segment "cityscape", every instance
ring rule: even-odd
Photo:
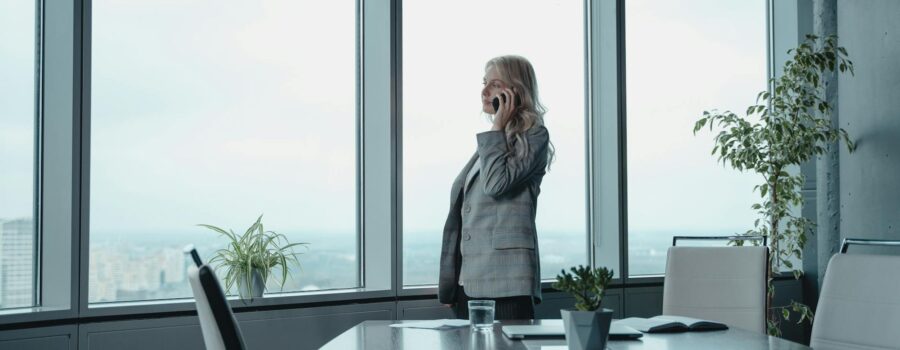
[[[12,220],[0,220],[0,308],[28,307],[33,305],[34,265],[33,266],[34,242],[33,225],[30,217]]]
[[[89,302],[97,303],[190,298],[192,294],[185,271],[190,263],[183,251],[186,245],[193,244],[207,262],[217,250],[224,247],[225,241],[213,233],[198,228],[184,232],[115,234],[111,232],[97,232],[92,234],[90,246],[89,285]],[[273,279],[268,280],[267,293],[310,291],[358,287],[358,262],[355,236],[350,232],[318,232],[284,231],[291,241],[310,243],[309,247],[297,249],[300,266],[290,266],[290,275],[282,287]],[[33,305],[33,224],[29,218],[1,221],[0,246],[0,308],[25,307]],[[436,284],[440,249],[439,232],[409,232],[404,238],[404,284],[409,285],[423,285]],[[584,233],[539,231],[543,279],[553,278],[560,270],[587,262],[586,252],[581,250],[572,251],[572,247],[583,246]],[[629,267],[632,275],[650,275],[664,273],[666,250],[671,243],[671,232],[635,232],[630,236]],[[709,231],[692,234],[714,234]],[[692,233],[676,232],[687,235]]]

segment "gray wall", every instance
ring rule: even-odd
[[[802,167],[808,183],[804,186],[803,216],[817,221],[818,228],[804,251],[804,270],[808,272],[804,278],[805,300],[814,307],[827,264],[839,247],[841,238],[900,239],[900,124],[900,0],[838,0],[831,4],[826,0],[815,0],[812,8],[803,10],[816,15],[824,11],[831,11],[836,19],[834,27],[822,26],[816,28],[816,35],[838,34],[840,45],[846,48],[855,66],[855,75],[843,74],[837,78],[836,116],[839,126],[845,129],[857,145],[856,151],[850,154],[842,143],[836,158],[836,172],[829,167],[811,165]],[[850,252],[898,254],[898,249],[855,247]],[[840,205],[833,212],[824,201],[833,198]]]
[[[840,156],[840,192],[841,214],[840,234],[842,238],[900,239],[900,0],[838,0],[837,17],[839,43],[846,47],[855,66],[855,76],[846,75],[839,78],[839,105],[838,110],[840,123],[858,143],[858,149],[852,153],[842,150]]]
[[[327,307],[291,309],[256,312],[245,312],[236,314],[247,347],[251,349],[316,349],[349,328],[365,320],[389,320],[395,317],[395,302],[356,304]],[[180,349],[204,349],[203,341],[197,317],[192,316],[137,320],[91,323],[79,325],[78,349],[127,349],[131,350]]]
[[[33,350],[44,350],[48,349],[61,350],[73,350],[77,348],[77,326],[73,325],[62,326],[42,327],[5,331],[0,331],[0,349]]]

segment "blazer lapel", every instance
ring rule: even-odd
[[[474,165],[479,153],[475,152],[455,180],[452,189],[452,193],[454,200],[460,192],[463,191],[467,183],[470,179],[467,176],[469,172]],[[451,203],[452,205],[456,203]]]
[[[481,170],[480,163],[477,156],[475,158],[476,160],[469,166],[469,170],[467,172],[467,177],[465,181],[465,185],[463,190],[466,194],[470,188],[473,181],[477,177]],[[477,166],[477,169],[471,169]]]

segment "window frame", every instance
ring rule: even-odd
[[[391,106],[378,96],[390,82],[390,73],[377,68],[390,59],[390,51],[380,52],[378,44],[390,40],[390,7],[378,6],[388,4],[389,0],[356,0],[356,53],[357,65],[356,110],[357,174],[355,182],[357,186],[356,213],[357,227],[358,287],[316,291],[274,292],[254,301],[252,308],[315,303],[320,304],[374,298],[384,298],[392,295],[390,287],[387,283],[380,283],[389,273],[390,257],[377,252],[390,251],[384,236],[391,222],[378,221],[384,214],[371,209],[367,211],[362,208],[376,208],[374,200],[384,195],[378,191],[392,174],[376,164],[390,154],[389,143],[378,137],[367,136],[384,134],[391,125],[382,120],[390,120]],[[73,145],[81,166],[73,172],[73,182],[77,184],[77,222],[74,226],[80,237],[77,310],[79,317],[96,317],[156,313],[185,312],[195,309],[193,298],[183,298],[93,303],[89,302],[90,177],[91,49],[92,0],[81,0],[82,7],[75,19],[82,22],[75,29],[81,29],[79,55],[81,72],[74,77],[75,85],[81,87],[77,96],[81,107],[76,109],[76,132],[80,138]],[[236,310],[251,308],[235,296],[230,296],[229,305]],[[373,102],[363,103],[370,94],[376,96]],[[366,239],[367,233],[375,239]]]
[[[79,318],[138,317],[142,315],[189,314],[195,309],[192,298],[95,304],[88,303],[90,128],[91,0],[50,2],[42,3],[40,37],[40,134],[37,182],[36,225],[39,250],[36,306],[26,310],[0,311],[0,325]],[[291,308],[308,305],[328,305],[348,302],[417,299],[437,294],[436,286],[403,286],[402,281],[402,79],[402,0],[356,0],[357,32],[357,221],[360,288],[309,292],[288,292],[269,295],[248,306],[233,298],[229,304],[236,310]],[[592,266],[606,266],[615,269],[614,287],[639,286],[663,282],[660,276],[628,276],[626,140],[624,22],[624,0],[584,0],[585,44],[585,104],[586,170],[587,255]],[[803,35],[781,33],[784,28],[803,31],[804,23],[811,23],[811,6],[777,4],[767,0],[769,49],[795,45]],[[778,68],[772,65],[774,55],[769,51],[770,76]],[[789,13],[785,17],[773,16],[773,11]],[[552,290],[546,279],[541,288]]]
[[[5,314],[12,315],[26,313],[41,307],[40,298],[41,282],[41,230],[42,176],[42,137],[43,115],[42,111],[43,103],[42,99],[43,95],[43,32],[44,28],[43,19],[43,0],[34,0],[34,34],[32,51],[34,55],[33,88],[33,97],[32,160],[32,193],[31,198],[32,204],[31,208],[32,240],[31,270],[32,276],[31,281],[30,306],[17,306],[0,308],[0,316]]]
[[[584,0],[583,4],[584,42],[585,88],[585,113],[584,118],[585,160],[585,236],[586,264],[593,266],[606,266],[616,270],[621,266],[619,244],[622,232],[618,214],[619,174],[601,172],[600,169],[617,168],[620,160],[618,153],[619,127],[620,120],[617,78],[615,74],[610,74],[618,62],[616,42],[618,30],[616,21],[618,0],[606,1]],[[398,264],[395,274],[398,281],[395,287],[399,296],[420,296],[437,294],[437,285],[404,285],[402,279],[403,273],[402,186],[397,186],[395,201],[397,209],[397,243],[395,247]],[[397,161],[395,167],[398,182],[402,184],[402,115],[398,116]],[[396,77],[398,88],[396,99],[398,107],[402,105],[402,65]],[[402,31],[398,30],[396,58],[399,62],[402,57]],[[553,279],[542,279],[541,286],[542,290],[552,290]],[[396,25],[400,27],[402,23],[402,11],[398,8]],[[618,284],[621,280],[618,273],[611,283]],[[616,196],[601,196],[600,193],[616,193]]]
[[[777,2],[773,0],[765,0],[766,10],[766,54],[767,80],[774,77],[782,68],[787,48],[794,47],[802,41],[805,33],[810,33],[812,28],[807,28],[812,20],[812,4],[803,1],[791,2]],[[625,223],[622,235],[625,243],[621,247],[624,281],[625,285],[632,284],[638,285],[664,283],[665,273],[629,276],[627,267],[629,262],[627,256],[629,247],[627,243],[628,236],[627,217],[627,186],[623,186],[623,198],[621,202],[622,219]],[[622,2],[621,12],[619,16],[621,28],[619,41],[622,53],[619,72],[622,76],[621,81],[622,97],[621,106],[625,109],[625,49],[625,15],[624,0],[617,0]],[[626,141],[626,112],[622,110],[622,139],[621,144],[623,161],[619,172],[627,184]],[[773,87],[767,85],[768,91]]]

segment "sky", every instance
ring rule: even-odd
[[[100,0],[93,3],[93,19],[91,228],[98,231],[116,231],[123,228],[154,229],[164,231],[189,230],[199,222],[237,228],[247,227],[261,213],[269,228],[351,230],[355,229],[355,6],[353,1],[316,2],[304,1],[228,1],[211,6],[209,1],[145,2]]]
[[[442,3],[437,7],[434,2],[412,1],[403,4],[403,211],[404,253],[419,248],[425,241],[435,248],[440,246],[443,226],[447,216],[452,182],[476,150],[476,134],[490,130],[492,124],[482,110],[481,94],[485,63],[493,57],[511,54],[526,57],[534,67],[540,100],[548,109],[544,121],[556,151],[554,162],[542,182],[536,221],[543,265],[558,262],[552,269],[548,268],[542,274],[553,276],[560,264],[586,263],[585,140],[585,67],[583,4],[578,1],[490,1],[464,0]],[[422,263],[413,254],[404,254],[405,272]],[[419,280],[422,276],[404,276]],[[430,276],[433,284],[438,276]]]
[[[556,158],[551,170],[544,178],[538,205],[538,224],[542,229],[585,232],[585,157],[584,42],[583,5],[577,1],[467,1],[449,2],[437,7],[431,2],[404,3],[403,104],[404,229],[441,231],[448,210],[451,184],[476,149],[476,133],[490,130],[491,124],[482,112],[481,93],[485,62],[494,57],[509,54],[523,55],[534,65],[540,98],[549,111],[544,117],[551,139],[556,149]]]
[[[651,231],[668,231],[674,233],[689,231],[711,231],[726,234],[751,228],[755,215],[750,206],[760,198],[750,190],[761,180],[756,174],[743,174],[722,165],[711,154],[714,133],[707,131],[692,135],[693,126],[705,110],[730,110],[742,115],[747,106],[754,104],[757,93],[766,89],[767,64],[766,55],[766,17],[764,1],[726,1],[696,0],[674,1],[626,1],[626,76],[628,164],[628,223],[630,232]]]
[[[0,6],[0,220],[22,218],[29,218],[33,215],[34,147],[34,75],[35,29],[34,20],[35,6],[33,2],[23,1],[1,1]]]
[[[355,226],[355,88],[355,1],[240,1],[176,0],[155,1],[97,0],[93,1],[91,165],[91,232],[168,231],[193,230],[198,222],[241,228],[264,212],[269,227],[287,230],[353,230]],[[549,109],[545,120],[558,153],[551,172],[544,178],[537,219],[542,230],[583,232],[585,225],[584,54],[583,9],[580,1],[465,1],[443,2],[409,1],[403,5],[403,129],[404,227],[411,232],[439,232],[447,213],[450,183],[475,150],[475,134],[491,127],[479,108],[484,62],[500,54],[518,54],[529,58],[535,67],[542,100]],[[758,179],[721,167],[709,153],[713,138],[706,132],[693,137],[690,129],[703,110],[716,108],[742,111],[765,86],[765,5],[763,1],[632,1],[627,1],[627,54],[629,227],[633,230],[663,230],[681,227],[707,230],[744,228],[752,222],[750,190]],[[33,5],[15,1],[0,3],[0,169],[0,218],[30,215],[33,144],[33,16]]]

